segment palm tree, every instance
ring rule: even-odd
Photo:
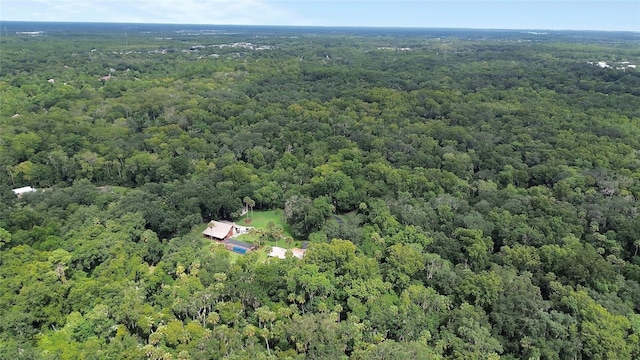
[[[255,205],[256,204],[254,200],[247,196],[246,195],[243,199],[243,203],[244,203],[247,209],[247,220],[249,215],[249,211],[250,209],[252,213],[253,208]],[[253,212],[251,215],[251,219],[253,214]]]
[[[264,234],[258,238],[258,245],[259,247],[263,247],[267,242],[267,240],[265,236],[264,235]]]
[[[250,198],[249,197],[248,205],[251,212],[251,218],[253,218],[253,208],[254,208],[256,204],[254,200]]]
[[[271,234],[275,240],[277,247],[278,241],[278,240],[282,238],[284,233],[284,231],[282,227],[280,226],[275,226]]]
[[[213,222],[214,221],[210,221],[207,226],[210,229],[212,229],[215,225]],[[210,235],[206,235],[211,239],[213,239]],[[209,234],[211,234],[211,230],[209,232]]]
[[[290,248],[294,240],[291,236],[285,236],[285,241],[287,244],[288,248]]]
[[[255,236],[256,236],[256,239],[254,240],[254,244],[259,247],[261,247],[266,243],[267,235],[263,229],[251,228],[249,232],[250,235]]]
[[[245,206],[245,215],[246,213],[245,221],[249,220],[248,219],[249,214],[248,205],[249,200],[252,200],[247,196],[246,195],[243,199],[243,203]]]

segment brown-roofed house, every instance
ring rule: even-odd
[[[214,221],[210,221],[206,229],[202,233],[203,237],[214,240],[219,241],[223,241],[229,238],[234,235],[234,228],[233,224],[225,223]]]

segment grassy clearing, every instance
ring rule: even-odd
[[[122,195],[126,194],[130,189],[125,187],[119,186],[111,186],[111,189],[115,192]]]
[[[281,239],[277,241],[266,241],[263,248],[269,246],[271,247],[276,246],[284,248],[292,248],[301,246],[301,241],[294,241],[291,246],[288,246],[284,239]],[[247,242],[254,243],[258,240],[258,237],[252,234],[245,234],[234,237],[239,240]]]
[[[129,188],[120,186],[109,185],[106,185],[104,186],[100,186],[96,187],[99,191],[104,192],[113,192],[123,196],[125,194],[132,189]]]
[[[236,223],[242,226],[249,226],[262,229],[266,229],[268,221],[273,221],[277,225],[281,226],[284,230],[287,235],[291,235],[291,231],[290,226],[283,221],[282,212],[284,211],[280,209],[275,210],[257,211],[250,212],[248,215],[251,221],[247,225],[245,222],[247,215],[245,215],[240,218],[236,220]]]

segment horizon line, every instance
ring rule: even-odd
[[[247,27],[270,27],[293,28],[309,28],[342,29],[389,29],[418,30],[473,30],[496,31],[558,31],[581,32],[596,32],[619,33],[635,33],[640,34],[640,30],[612,30],[592,29],[546,28],[496,28],[434,27],[398,26],[369,26],[347,25],[305,25],[249,24],[213,24],[191,23],[185,23],[129,22],[107,21],[53,21],[31,20],[4,20],[0,19],[0,24],[5,23],[32,23],[55,24],[112,24],[135,25],[154,25],[187,26],[216,26]]]

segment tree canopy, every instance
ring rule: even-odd
[[[4,23],[0,44],[0,358],[21,359],[213,359],[500,359],[640,359],[640,73],[633,65],[640,63],[638,34],[565,32],[538,34],[517,31],[271,28],[144,25],[127,27],[127,42],[121,26],[105,24]],[[243,211],[279,210],[285,227],[269,223],[264,239],[277,239],[290,230],[286,243],[309,241],[305,258],[263,259],[256,252],[237,257],[200,236],[196,228],[213,219],[239,220]],[[11,191],[25,185],[39,190],[17,196]]]

